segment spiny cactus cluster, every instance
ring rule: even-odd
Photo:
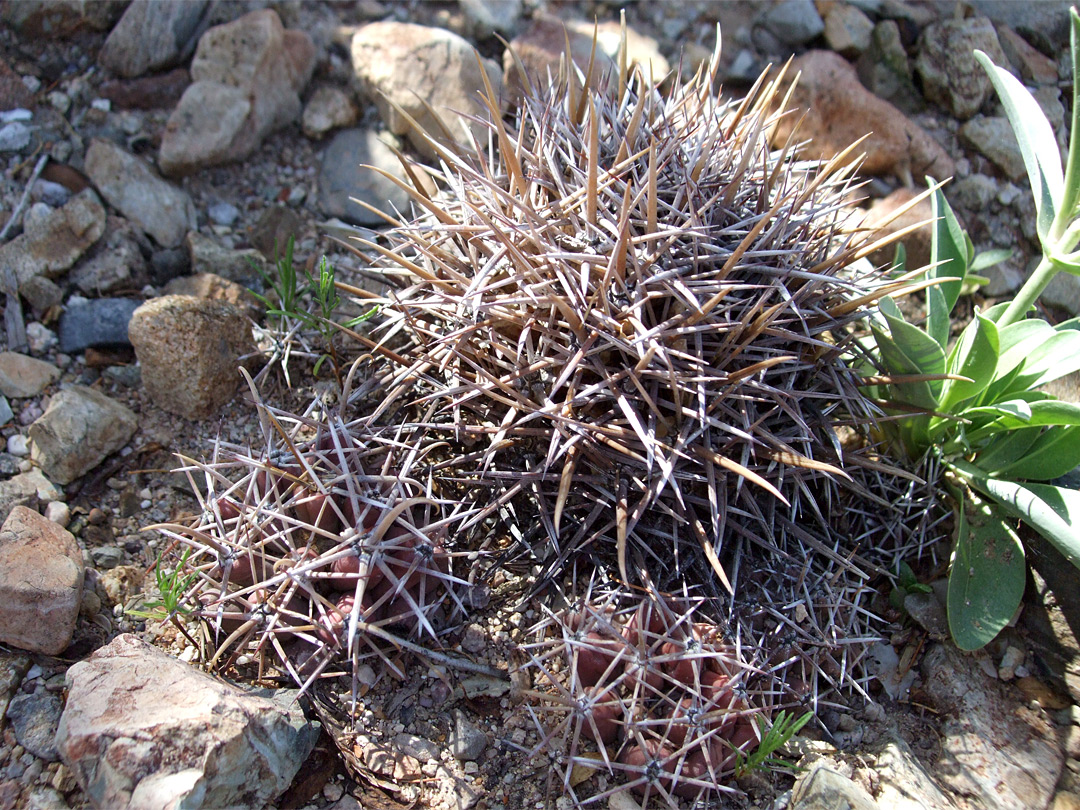
[[[294,417],[260,405],[267,444],[257,452],[221,447],[218,459],[199,465],[208,489],[197,521],[167,529],[191,548],[198,579],[191,592],[219,644],[212,660],[269,652],[300,684],[352,667],[375,655],[400,674],[397,652],[437,649],[443,629],[482,601],[461,556],[477,555],[536,574],[531,596],[547,608],[522,651],[537,744],[557,762],[558,790],[589,802],[570,777],[576,764],[604,770],[640,794],[668,802],[728,792],[736,758],[757,744],[758,718],[785,706],[816,705],[833,687],[863,688],[862,656],[873,639],[869,580],[907,539],[886,534],[894,476],[874,455],[868,429],[877,411],[846,361],[855,344],[851,325],[877,296],[903,288],[858,268],[857,260],[879,247],[847,227],[854,165],[847,153],[823,166],[794,160],[792,142],[773,152],[764,137],[782,113],[781,77],[762,77],[743,102],[723,104],[712,91],[718,60],[666,94],[621,60],[618,72],[591,88],[568,61],[550,88],[530,90],[507,124],[491,88],[484,97],[488,141],[462,151],[431,137],[440,167],[424,168],[402,157],[418,215],[355,251],[397,289],[383,299],[355,291],[381,307],[364,386],[342,392],[339,414]]]

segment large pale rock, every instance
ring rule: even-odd
[[[38,396],[47,385],[56,381],[60,375],[60,371],[50,363],[13,352],[0,352],[0,392],[5,396],[14,398]]]
[[[184,295],[207,299],[224,301],[237,307],[246,313],[253,321],[259,319],[266,308],[248,288],[215,273],[201,272],[171,280],[164,288],[165,295]]]
[[[249,694],[190,667],[132,635],[122,635],[67,671],[68,696],[55,739],[61,757],[95,806],[112,809],[266,807],[287,788],[314,745],[320,731],[304,720],[298,708],[288,711],[274,701]]]
[[[0,528],[0,642],[33,652],[56,655],[63,651],[71,641],[80,608],[84,571],[81,553],[73,536],[65,529],[25,506],[15,506]]]
[[[602,75],[609,74],[617,69],[616,59],[621,43],[620,25],[609,21],[596,26],[596,42],[595,57],[593,46],[594,22],[575,20],[564,21],[548,14],[536,14],[527,29],[511,41],[511,49],[504,52],[503,64],[505,85],[511,97],[520,98],[525,85],[511,51],[516,54],[531,83],[539,87],[546,86],[548,76],[558,76],[560,62],[569,39],[572,60],[584,72],[588,70],[592,59],[590,84],[595,86]],[[628,27],[626,33],[628,67],[639,66],[646,76],[651,75],[658,83],[670,70],[669,62],[660,54],[658,43]]]
[[[105,210],[97,196],[92,190],[87,189],[74,197],[60,208],[41,215],[24,217],[24,232],[0,247],[0,266],[10,266],[14,271],[20,285],[39,275],[54,279],[71,267],[103,234],[106,222]]]
[[[879,806],[864,789],[836,771],[819,762],[799,777],[792,790],[789,810],[858,810],[878,810]]]
[[[502,87],[501,73],[494,62],[485,59],[478,63],[476,52],[466,40],[446,30],[407,23],[379,22],[363,26],[353,36],[351,46],[353,71],[361,93],[373,101],[388,129],[395,134],[405,136],[424,157],[435,158],[435,150],[398,110],[395,105],[410,116],[433,137],[444,143],[443,129],[449,132],[452,141],[467,146],[466,126],[479,138],[484,127],[460,117],[459,113],[474,114],[478,111],[477,94],[484,89],[481,69],[485,72],[496,94],[500,94]]]
[[[137,417],[131,410],[96,390],[82,386],[71,386],[52,397],[44,414],[29,427],[29,434],[32,441],[31,459],[42,468],[49,479],[61,484],[67,484],[94,468],[109,455],[123,447],[137,430]]]
[[[188,231],[196,228],[196,210],[190,197],[183,191],[159,177],[144,161],[108,140],[95,139],[86,153],[84,169],[105,198],[128,219],[137,225],[163,247],[174,247],[180,244]]]
[[[276,11],[265,9],[252,12],[232,22],[209,29],[200,39],[191,67],[193,82],[170,117],[162,137],[159,165],[166,175],[186,174],[202,168],[245,158],[257,148],[266,135],[294,121],[301,112],[300,94],[309,80],[314,67],[315,48],[308,34],[297,30],[285,30]]]
[[[855,69],[839,55],[825,51],[810,51],[794,61],[787,75],[801,74],[790,104],[793,113],[782,118],[769,139],[775,145],[783,145],[804,110],[806,114],[797,136],[810,141],[799,154],[812,159],[830,159],[866,134],[871,133],[858,149],[867,155],[860,169],[867,174],[892,174],[907,180],[929,174],[936,178],[950,177],[954,172],[954,164],[944,150],[932,137],[895,107],[869,93],[859,82]]]
[[[148,72],[174,66],[192,53],[209,3],[205,0],[133,0],[107,38],[99,55],[100,63],[122,77],[136,77]]]
[[[919,51],[914,67],[922,79],[924,95],[960,119],[968,119],[977,113],[992,91],[991,81],[983,69],[974,58],[973,51],[979,49],[986,53],[996,65],[1007,67],[1008,61],[1000,45],[993,24],[985,16],[965,19],[949,19],[933,23],[924,30],[919,43]]]
[[[1022,704],[1019,695],[986,675],[952,645],[934,645],[923,657],[924,693],[944,718],[935,773],[944,786],[959,794],[972,797],[987,810],[1010,810],[1022,807],[1046,807],[1053,796],[1055,786],[1064,766],[1064,755],[1054,740],[1054,730],[1040,712]]]
[[[234,395],[241,378],[237,370],[241,356],[254,350],[249,321],[238,308],[226,302],[179,295],[168,295],[148,301],[135,312],[129,326],[129,336],[142,368],[142,381],[151,397],[159,407],[189,419],[211,418]]]

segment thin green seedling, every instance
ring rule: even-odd
[[[166,570],[160,553],[154,567],[158,597],[143,602],[143,608],[127,610],[128,614],[148,620],[161,622],[170,621],[194,646],[198,646],[181,622],[179,617],[191,614],[193,609],[185,605],[186,593],[196,581],[197,573],[187,573],[190,549],[185,549],[181,555],[176,566],[171,570]]]
[[[773,755],[785,746],[814,716],[812,712],[808,712],[799,717],[781,710],[770,727],[764,717],[760,715],[756,717],[761,737],[761,743],[748,755],[736,750],[735,776],[738,780],[749,773],[766,769],[794,770],[794,766],[785,760]]]

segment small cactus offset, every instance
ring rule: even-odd
[[[271,665],[287,673],[304,688],[346,660],[354,667],[365,658],[379,658],[401,677],[404,673],[386,649],[423,649],[423,642],[436,645],[444,630],[466,616],[469,584],[453,574],[452,527],[463,517],[459,506],[441,503],[426,485],[410,476],[416,450],[398,436],[365,435],[358,425],[277,414],[260,404],[267,432],[264,453],[253,455],[239,448],[219,446],[211,463],[191,462],[186,472],[204,478],[201,513],[192,523],[155,526],[185,546],[185,566],[195,574],[185,596],[206,623],[214,649],[208,664],[221,666],[245,655],[260,662],[260,675]]]

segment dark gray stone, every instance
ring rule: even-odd
[[[156,286],[163,286],[174,279],[187,274],[191,267],[190,252],[183,247],[156,250],[151,256],[150,261],[151,282]]]
[[[463,761],[473,761],[477,759],[487,746],[489,741],[487,735],[470,722],[464,712],[455,710],[454,721],[454,727],[450,741],[451,752],[456,759]]]
[[[67,353],[79,352],[91,347],[130,345],[127,332],[132,313],[141,305],[141,301],[123,298],[104,298],[90,301],[81,305],[68,307],[60,318],[59,337],[61,351]]]
[[[771,7],[762,17],[761,24],[774,36],[783,43],[790,45],[800,45],[808,42],[821,35],[825,27],[823,20],[818,13],[812,0],[784,0]]]
[[[7,708],[7,718],[11,723],[18,743],[35,756],[53,763],[60,758],[54,743],[54,738],[62,709],[62,704],[58,694],[39,689],[32,694],[21,693],[12,698]]]

